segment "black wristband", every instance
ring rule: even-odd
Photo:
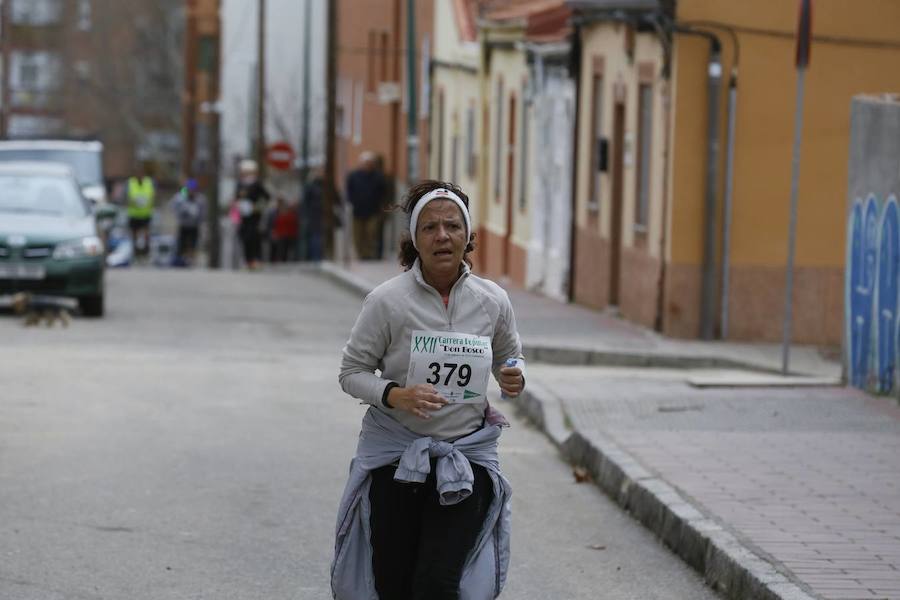
[[[383,392],[381,402],[383,406],[389,409],[395,408],[388,403],[388,398],[390,391],[394,388],[399,387],[398,383],[392,381],[388,383]]]

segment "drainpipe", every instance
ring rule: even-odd
[[[727,113],[727,126],[725,188],[723,223],[722,276],[720,333],[723,340],[728,338],[730,270],[731,225],[732,215],[733,179],[734,145],[735,119],[737,95],[737,68],[736,63],[730,73]]]
[[[708,119],[706,185],[704,209],[705,217],[700,316],[700,338],[706,340],[712,340],[714,335],[715,283],[716,200],[718,183],[720,100],[722,83],[721,42],[715,34],[704,31],[698,31],[678,26],[677,31],[687,34],[702,36],[710,40],[710,53],[707,70],[708,76]]]
[[[662,220],[659,247],[660,267],[657,283],[656,312],[653,328],[662,333],[664,326],[665,296],[665,286],[667,274],[667,264],[666,255],[668,242],[670,193],[669,188],[671,152],[672,96],[671,88],[672,30],[665,25],[666,17],[664,13],[655,13],[648,16],[645,20],[654,28],[663,51],[663,62],[661,74],[664,81],[662,96],[664,116],[663,166],[662,187]]]
[[[575,297],[576,258],[576,244],[578,205],[578,158],[580,131],[581,83],[581,37],[582,23],[577,19],[573,19],[573,27],[570,48],[569,75],[574,79],[574,125],[571,184],[571,206],[569,256],[568,300],[574,303]]]

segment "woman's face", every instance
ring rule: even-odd
[[[465,221],[460,208],[452,200],[438,199],[427,203],[419,215],[416,231],[416,243],[423,269],[430,272],[456,272],[462,262],[468,240]]]

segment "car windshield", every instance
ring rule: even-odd
[[[87,150],[28,149],[6,149],[0,148],[0,161],[24,161],[55,162],[67,164],[72,169],[80,186],[97,185],[102,185],[102,158],[99,152]]]
[[[83,217],[90,214],[81,194],[70,178],[62,176],[34,174],[0,174],[0,213],[17,213],[67,217]]]

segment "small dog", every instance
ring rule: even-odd
[[[38,325],[43,321],[47,327],[52,327],[58,320],[62,327],[67,328],[71,322],[71,318],[67,309],[59,303],[56,299],[44,296],[35,296],[26,292],[21,292],[13,295],[11,301],[13,312],[18,315],[24,315],[24,326],[28,327]]]

